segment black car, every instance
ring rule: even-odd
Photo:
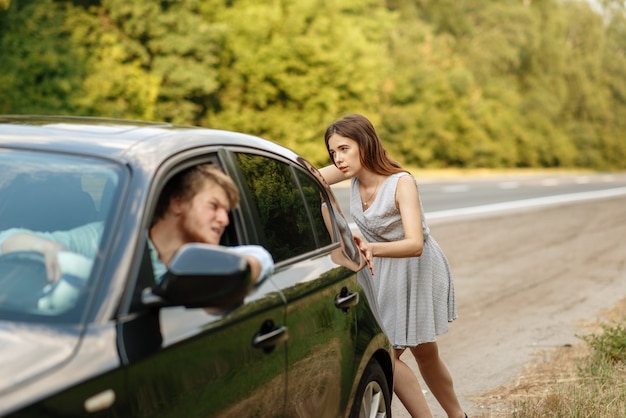
[[[389,417],[393,374],[392,350],[367,302],[355,273],[363,264],[348,227],[329,188],[312,165],[298,155],[275,143],[245,134],[160,123],[73,117],[0,116],[0,238],[14,228],[41,233],[67,230],[91,223],[103,227],[94,259],[67,252],[58,259],[63,275],[60,281],[48,283],[41,254],[34,252],[0,252],[0,416],[21,417],[348,417]],[[149,262],[147,235],[155,205],[166,181],[185,167],[202,162],[216,163],[235,180],[241,192],[240,206],[229,213],[231,222],[222,239],[222,245],[259,244],[269,250],[275,261],[274,275],[250,287],[239,257],[215,247],[189,245],[182,248],[170,265],[168,287],[157,285]]]

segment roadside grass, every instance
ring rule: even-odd
[[[545,391],[541,396],[515,401],[511,417],[518,418],[563,417],[563,418],[622,417],[626,416],[626,368],[624,362],[616,363],[606,357],[591,354],[581,359],[578,374],[567,380],[557,380],[547,386]]]
[[[479,417],[500,418],[600,418],[626,417],[626,298],[618,306],[606,311],[602,322],[584,325],[586,334],[578,336],[582,341],[577,344],[539,353],[541,357],[527,366],[514,384],[504,387],[500,387],[476,397],[475,402],[486,412]]]

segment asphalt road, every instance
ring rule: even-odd
[[[459,319],[451,324],[449,332],[439,338],[440,351],[453,376],[458,394],[470,417],[493,417],[492,406],[474,402],[474,395],[514,381],[524,366],[545,349],[580,342],[578,337],[580,321],[596,319],[603,308],[612,306],[626,296],[626,195],[619,193],[604,195],[597,190],[618,189],[624,185],[588,189],[584,183],[569,189],[566,195],[593,192],[597,194],[578,199],[563,197],[561,201],[497,210],[497,208],[454,216],[444,216],[431,222],[431,231],[449,258],[455,282]],[[394,418],[405,418],[410,416],[395,397],[392,407]],[[435,399],[427,392],[427,396],[435,417],[446,417]],[[551,192],[544,195],[532,195],[525,200],[557,196],[553,186],[543,186]],[[425,207],[431,205],[427,193],[422,186],[422,197]],[[467,207],[488,206],[498,202],[481,201]],[[414,362],[406,352],[403,359],[417,372]],[[452,210],[441,206],[438,212]]]
[[[430,178],[417,178],[420,194],[427,218],[431,220],[447,219],[462,216],[498,212],[514,209],[535,207],[561,203],[565,200],[576,201],[626,194],[626,173],[599,173],[597,174],[564,174],[542,175],[533,174],[521,175],[470,177],[459,176],[452,179]],[[333,187],[334,193],[344,213],[349,220],[349,180]]]
[[[602,309],[613,306],[626,296],[626,196],[622,196],[529,209],[524,211],[434,225],[432,231],[449,258],[454,277],[460,317],[439,341],[442,355],[454,376],[457,389],[470,416],[491,417],[489,409],[473,403],[470,396],[512,382],[525,365],[543,349],[581,342],[578,337],[580,321],[596,319]],[[408,417],[402,406],[394,402],[395,418]],[[429,400],[438,417],[444,416],[434,399]]]

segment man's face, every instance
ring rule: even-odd
[[[218,245],[222,235],[229,222],[228,212],[229,210],[229,201],[226,193],[223,188],[211,181],[206,181],[203,188],[189,201],[182,204],[182,208],[181,221],[180,225],[183,238],[188,242],[197,242]]]

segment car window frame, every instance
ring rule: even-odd
[[[147,191],[143,199],[142,212],[138,220],[138,234],[134,249],[133,265],[128,268],[128,275],[116,314],[117,318],[143,311],[148,309],[138,300],[144,288],[154,284],[148,282],[149,277],[148,272],[152,273],[152,266],[148,269],[144,262],[144,254],[148,249],[148,232],[157,205],[158,199],[168,181],[177,173],[193,165],[210,162],[217,163],[220,168],[224,169],[224,145],[210,145],[185,151],[171,156],[163,162],[151,173],[146,174],[150,179]],[[236,235],[242,229],[235,226],[241,223],[237,208],[229,213],[232,222],[229,228],[233,227]]]
[[[265,150],[240,146],[230,146],[225,149],[225,166],[229,175],[235,180],[241,192],[242,221],[246,224],[244,229],[255,232],[251,237],[246,237],[248,245],[260,242],[260,228],[257,224],[259,220],[253,205],[254,198],[249,195],[245,181],[245,177],[239,167],[236,154],[243,153],[271,159],[287,165],[289,169],[293,183],[297,188],[300,199],[307,212],[308,221],[316,242],[315,249],[310,250],[289,258],[275,262],[275,270],[301,261],[311,257],[324,254],[341,246],[336,222],[333,213],[334,209],[326,189],[314,175],[299,162]],[[331,237],[331,243],[324,246],[319,245],[319,239],[313,218],[300,181],[297,176],[295,170],[312,179],[323,196],[324,201],[329,208],[332,231],[328,232]]]

